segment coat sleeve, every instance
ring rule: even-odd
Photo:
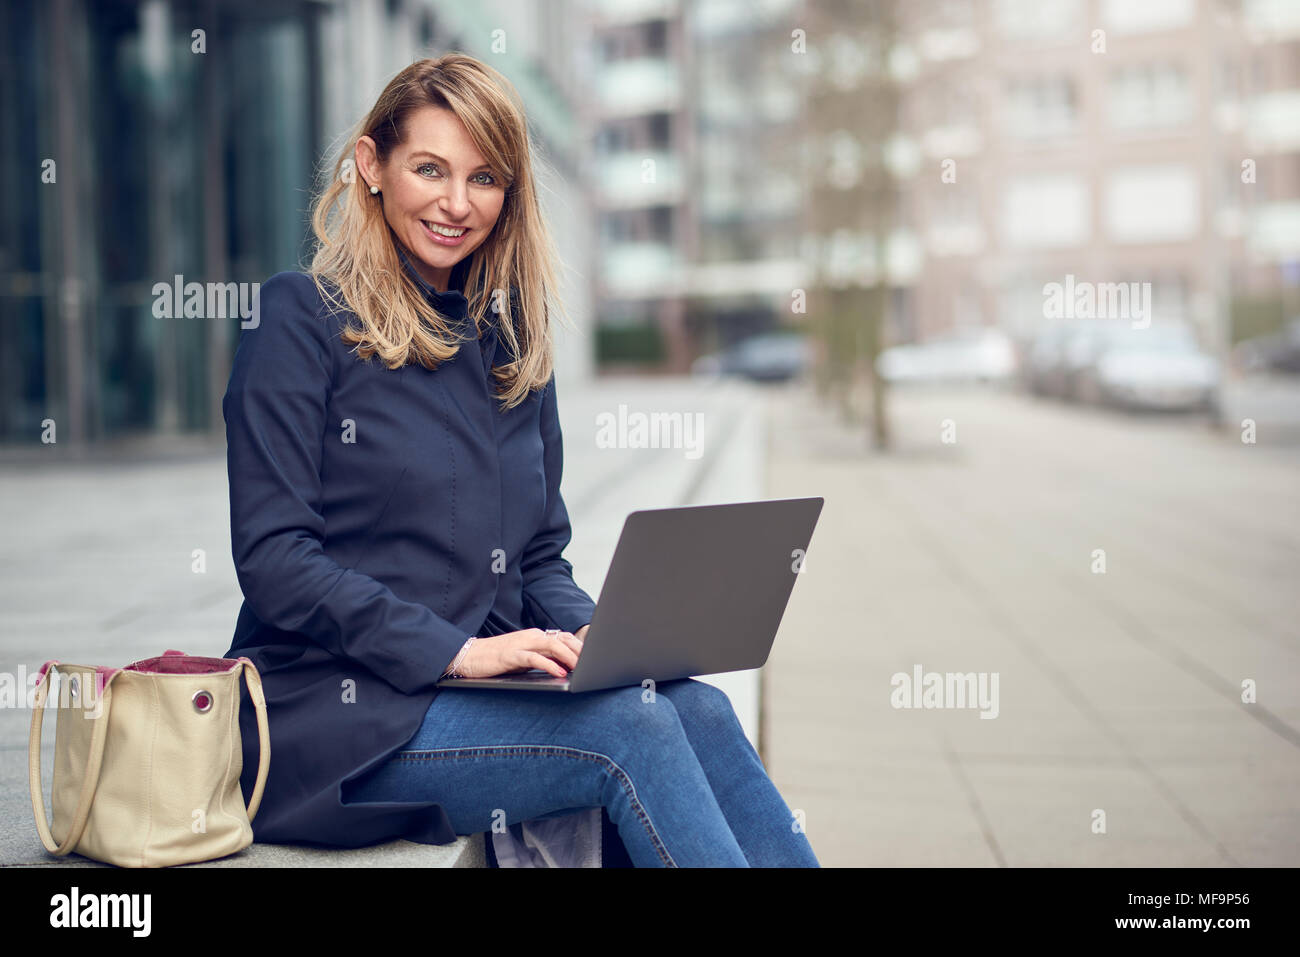
[[[557,628],[573,633],[592,620],[596,602],[574,582],[571,563],[561,556],[571,537],[570,521],[560,490],[563,462],[562,438],[555,392],[555,379],[553,375],[544,390],[540,414],[547,493],[545,514],[537,531],[523,553],[522,567],[525,624],[532,627]]]
[[[325,523],[322,513],[321,462],[333,368],[321,298],[310,275],[281,272],[261,286],[258,325],[243,331],[222,405],[227,429],[232,551],[239,583],[251,611],[265,624],[305,636],[336,655],[355,661],[406,694],[420,692],[437,682],[469,636],[422,604],[402,600],[380,581],[341,566],[324,552]]]

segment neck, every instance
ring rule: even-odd
[[[435,269],[420,261],[414,261],[413,265],[421,276],[427,282],[440,294],[448,291],[452,269]]]
[[[460,264],[449,268],[439,268],[431,267],[399,242],[398,246],[400,254],[406,261],[409,267],[436,291],[441,294],[449,290],[453,273]]]

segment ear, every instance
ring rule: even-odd
[[[381,165],[378,159],[375,141],[366,134],[358,140],[355,150],[355,159],[356,167],[362,181],[359,185],[364,189],[368,190],[371,185],[376,185],[383,189]]]

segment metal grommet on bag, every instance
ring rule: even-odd
[[[211,693],[205,690],[200,690],[195,692],[191,699],[197,713],[205,713],[212,709],[213,699]]]

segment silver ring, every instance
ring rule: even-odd
[[[547,629],[544,633],[548,636],[557,635],[561,633],[560,629]]]

